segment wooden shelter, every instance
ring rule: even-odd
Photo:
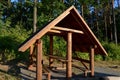
[[[59,36],[64,38],[64,39],[67,43],[67,53],[65,61],[66,65],[66,76],[69,80],[72,76],[72,52],[75,51],[85,52],[89,53],[90,59],[91,60],[85,60],[77,57],[73,59],[75,59],[81,61],[83,65],[84,65],[86,70],[84,70],[86,76],[86,72],[89,71],[91,72],[91,76],[94,76],[94,54],[107,55],[107,53],[100,43],[91,30],[87,24],[81,16],[74,6],[72,6],[69,8],[56,18],[50,22],[45,26],[33,35],[28,39],[19,47],[19,51],[21,51],[23,52],[30,48],[30,54],[34,53],[33,52],[33,46],[34,44],[36,48],[37,46],[37,79],[39,80],[43,79],[41,78],[42,74],[42,41],[39,39],[45,35],[49,35],[50,37],[50,60],[49,58],[50,64],[49,63],[50,67],[52,63],[52,59],[56,57],[53,56],[53,36]],[[90,64],[89,68],[83,63],[85,62]]]

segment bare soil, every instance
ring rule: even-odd
[[[27,63],[21,62],[19,62],[15,60],[12,60],[8,62],[4,64],[2,64],[4,63],[0,64],[0,80],[23,80],[21,79],[26,80],[34,80],[36,76],[36,74],[34,70],[33,71],[29,71],[27,68],[27,64],[26,66]],[[88,77],[90,78],[84,78],[83,76],[83,72],[77,69],[74,69],[73,67],[73,72],[76,74],[73,74],[73,79],[82,80],[100,80],[104,77],[110,77],[108,76],[115,77],[120,77],[120,62],[118,61],[96,61],[95,64],[95,76],[94,78]],[[51,71],[52,77],[51,75],[52,80],[65,80],[65,76],[66,74],[65,70],[53,70]],[[56,62],[53,64],[56,66],[61,66],[60,63]],[[81,65],[80,63],[76,62],[74,63],[76,64]],[[43,63],[48,64],[48,61],[46,61]],[[46,76],[46,75],[44,75],[43,77],[45,80]]]

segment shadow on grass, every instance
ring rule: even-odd
[[[9,65],[7,66],[9,67],[7,71],[5,71],[0,69],[0,72],[10,75],[17,77],[18,77],[20,78],[15,80],[22,80],[20,79],[27,80],[35,80],[36,78],[36,71],[32,71],[27,69],[27,67],[23,66],[18,66],[18,61],[16,60],[11,60],[11,61],[5,64],[5,65]],[[117,76],[117,74],[110,73],[110,71],[108,72],[103,71],[105,70],[101,70],[104,72],[95,72],[95,77],[90,77],[90,73],[88,73],[88,77],[85,77],[83,76],[84,74],[78,70],[79,72],[80,73],[75,75],[74,73],[72,79],[75,80],[109,80],[109,78],[107,78],[108,76],[111,77],[120,77],[120,76],[119,72]],[[66,80],[66,71],[64,70],[50,70],[51,75],[51,79],[54,80]],[[43,80],[46,80],[46,76],[44,74],[43,76]],[[26,63],[23,64],[26,65]],[[112,70],[111,71],[112,73]]]
[[[3,65],[4,64],[0,65],[0,74],[1,72],[0,76],[4,76],[2,77],[0,77],[0,80],[21,80],[19,76],[19,69],[17,65],[9,65],[5,64]]]

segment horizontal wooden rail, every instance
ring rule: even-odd
[[[61,33],[61,31],[55,30],[49,30],[50,33]]]
[[[59,61],[64,62],[66,62],[69,61],[64,58],[56,56],[51,55],[47,55],[50,57]]]
[[[83,72],[87,70],[83,67],[80,67],[74,64],[72,64],[72,66],[79,69],[83,71]]]
[[[89,60],[81,59],[83,58],[73,57],[74,60],[77,60],[83,62],[90,63],[90,61]]]
[[[83,31],[72,29],[59,27],[53,27],[52,30],[58,30],[71,32],[83,34]]]
[[[92,71],[83,67],[80,67],[74,64],[72,64],[72,66],[81,70],[84,72],[84,76],[87,76],[87,73]]]

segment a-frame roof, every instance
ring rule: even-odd
[[[67,37],[66,32],[64,32],[64,29],[62,33],[60,33],[59,32],[62,29],[60,28],[65,29],[67,30],[65,31],[72,31],[73,32],[72,36],[73,34],[72,43],[72,47],[73,51],[89,52],[91,46],[94,46],[95,48],[95,52],[96,54],[107,55],[107,53],[98,40],[87,24],[81,16],[74,6],[72,6],[69,8],[60,15],[55,19],[45,26],[44,27],[44,28],[38,31],[35,35],[30,38],[20,46],[19,51],[22,51],[23,52],[27,50],[30,46],[34,44],[37,39],[39,39],[47,33],[52,32],[50,31],[54,32],[54,30],[57,34],[57,31],[59,34],[58,35],[62,36],[66,41],[67,39]],[[58,31],[55,30],[59,30],[59,31]]]

